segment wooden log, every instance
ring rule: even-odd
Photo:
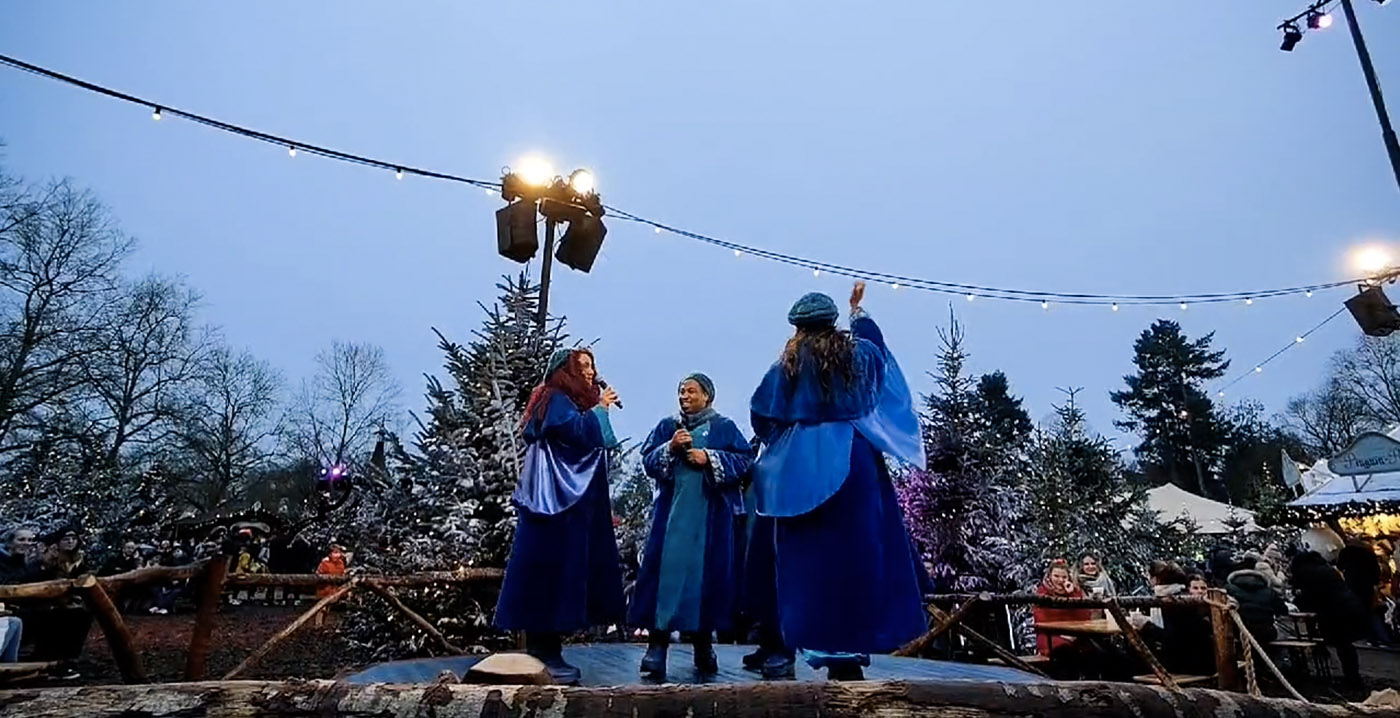
[[[1015,606],[1026,605],[1066,609],[1075,608],[1090,608],[1107,609],[1109,598],[1046,596],[1029,593],[1014,593],[1010,594],[932,594],[924,596],[925,603],[947,605],[959,605],[975,596],[981,596],[982,603]],[[1178,606],[1207,606],[1207,598],[1184,596],[1158,597],[1154,596],[1123,596],[1115,598],[1124,609],[1156,608]]]
[[[206,563],[198,582],[198,602],[195,624],[192,631],[186,662],[184,677],[186,681],[197,681],[204,677],[207,656],[228,569],[230,559],[225,555]]]
[[[536,685],[551,685],[555,684],[551,674],[542,662],[531,656],[521,653],[501,653],[489,656],[471,666],[459,682],[479,684]]]
[[[1295,700],[1307,702],[1306,698],[1301,695],[1284,676],[1252,634],[1244,624],[1237,611],[1231,610],[1230,614],[1240,635],[1248,645],[1245,650],[1253,649],[1253,653],[1263,661],[1283,687]]]
[[[1116,601],[1110,601],[1107,609],[1122,630],[1129,643],[1139,655],[1147,664],[1160,684],[1169,690],[1176,691],[1180,689],[1175,679],[1161,664],[1143,640],[1139,632],[1131,623],[1125,613]]]
[[[188,579],[202,572],[204,561],[192,565],[177,567],[150,567],[96,579],[109,596],[132,586],[156,582],[173,581]],[[0,585],[0,601],[61,598],[75,588],[74,582],[78,579],[58,579],[47,581],[26,583],[22,584]]]
[[[70,579],[58,579],[54,580],[20,584],[0,585],[0,601],[9,601],[35,599],[54,599],[68,595],[73,588],[74,581]]]
[[[962,604],[950,615],[945,619],[937,620],[936,625],[924,634],[910,642],[893,653],[896,656],[916,656],[923,652],[932,642],[949,629],[958,624],[963,620],[968,612],[980,599],[977,595]]]
[[[401,600],[386,588],[371,580],[362,582],[374,593],[382,598],[426,633],[441,647],[450,654],[457,655],[463,655],[465,651],[451,643],[442,633],[427,620],[404,604]]]
[[[261,587],[275,587],[314,588],[344,585],[356,579],[371,579],[383,586],[425,586],[499,580],[504,576],[503,570],[491,568],[471,568],[447,572],[428,572],[420,574],[399,576],[306,574],[232,574],[227,577],[226,586],[234,588]]]
[[[338,588],[335,592],[324,597],[280,632],[272,637],[223,677],[224,682],[231,680],[269,652],[278,644],[287,638],[315,616],[330,605],[346,596],[352,589],[358,585],[358,581],[353,581]]]
[[[1209,604],[1214,644],[1214,652],[1218,682],[1217,687],[1223,690],[1239,690],[1240,684],[1238,669],[1236,662],[1236,639],[1233,623],[1228,614],[1229,597],[1225,591],[1218,589],[1209,589],[1206,597]]]
[[[1010,651],[965,625],[956,625],[955,628],[969,639],[982,645],[992,651],[994,655],[1006,662],[1008,665],[1031,674],[1046,677],[1043,672],[1015,655]],[[927,609],[936,619],[947,620],[950,616],[936,606],[930,604]]]
[[[1170,692],[1155,686],[1097,683],[1026,685],[966,681],[868,682],[776,682],[733,685],[639,685],[605,688],[579,688],[552,686],[486,686],[461,684],[353,685],[326,680],[286,682],[240,681],[127,686],[112,685],[0,691],[0,713],[10,718],[164,718],[215,716],[222,718],[264,718],[322,716],[345,718],[383,718],[387,716],[435,716],[439,718],[478,718],[486,716],[570,716],[576,718],[628,716],[725,716],[729,718],[764,718],[775,715],[821,715],[827,718],[957,716],[961,718],[1069,718],[1128,715],[1144,718],[1176,718],[1180,716],[1213,716],[1319,718],[1387,715],[1387,710],[1353,705],[1318,705],[1199,689]]]
[[[139,655],[135,648],[133,639],[120,613],[97,579],[89,574],[74,580],[75,589],[82,597],[89,611],[93,614],[102,630],[124,683],[143,683],[148,680]]]

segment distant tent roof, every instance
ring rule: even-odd
[[[1193,494],[1171,483],[1147,491],[1149,508],[1160,513],[1163,521],[1173,520],[1184,515],[1197,525],[1200,534],[1220,534],[1231,533],[1236,530],[1226,522],[1230,519],[1244,519],[1243,529],[1248,532],[1259,531],[1253,512]]]

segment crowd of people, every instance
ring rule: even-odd
[[[299,535],[269,534],[246,527],[234,530],[217,525],[201,539],[171,538],[145,543],[134,540],[122,540],[113,551],[98,547],[108,558],[94,565],[83,545],[84,537],[80,528],[65,526],[45,534],[23,524],[0,532],[0,584],[17,584],[72,578],[87,574],[105,577],[151,567],[178,567],[220,555],[230,557],[230,569],[233,574],[277,573],[344,573],[350,555],[336,544],[326,552],[319,551]],[[20,660],[22,646],[27,660],[57,664],[54,678],[78,678],[72,667],[82,651],[93,622],[92,615],[75,595],[52,599],[27,599],[0,606],[0,663]],[[198,598],[194,585],[188,578],[130,585],[111,597],[121,612],[166,615],[179,610],[191,610]],[[223,600],[233,607],[250,600],[268,604],[290,605],[310,600],[300,592],[280,589],[227,592]],[[164,533],[170,535],[179,533],[170,527]]]
[[[1354,687],[1361,684],[1356,643],[1394,644],[1397,638],[1392,598],[1395,587],[1390,567],[1368,546],[1354,541],[1331,557],[1306,545],[1239,553],[1220,546],[1200,566],[1185,567],[1173,561],[1154,561],[1148,570],[1144,587],[1157,597],[1191,596],[1204,598],[1213,587],[1234,602],[1245,627],[1260,644],[1284,662],[1288,652],[1272,644],[1280,638],[1279,620],[1296,617],[1323,645],[1336,653],[1345,681]],[[1169,672],[1188,675],[1215,674],[1214,638],[1208,606],[1172,605],[1146,613],[1134,612],[1127,617]],[[1051,659],[1052,668],[1060,677],[1124,680],[1147,669],[1120,641],[1059,635],[1049,631],[1037,631],[1037,653]],[[1116,596],[1119,592],[1096,555],[1084,555],[1075,567],[1062,559],[1050,563],[1036,592],[1040,595],[1075,598]],[[1036,625],[1106,618],[1099,609],[1038,607],[1032,612]]]

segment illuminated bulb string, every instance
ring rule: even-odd
[[[1222,293],[1161,295],[1103,294],[1036,291],[957,283],[906,276],[833,264],[744,245],[672,226],[613,207],[606,207],[611,214],[622,219],[649,226],[657,233],[665,232],[750,255],[811,270],[817,276],[824,273],[939,293],[1043,304],[1078,304],[1111,306],[1115,312],[1122,305],[1178,305],[1247,301],[1257,299],[1315,292],[1358,283],[1356,279],[1302,286]],[[292,158],[300,152],[389,171],[399,178],[406,174],[461,183],[482,188],[491,195],[500,189],[501,183],[431,170],[354,154],[267,133],[178,109],[92,83],[0,54],[2,64],[111,98],[151,109],[153,118],[178,117],[221,131],[285,148]]]
[[[1262,361],[1256,363],[1247,371],[1241,373],[1229,382],[1218,389],[1217,395],[1223,397],[1227,390],[1246,378],[1255,374],[1261,373],[1264,367],[1278,358],[1286,352],[1303,343],[1311,335],[1319,330],[1346,311],[1345,307],[1339,309],[1304,333],[1298,335],[1291,341],[1277,350]]]

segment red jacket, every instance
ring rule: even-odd
[[[1095,610],[1086,608],[1052,608],[1036,606],[1033,610],[1033,619],[1036,624],[1048,622],[1086,621],[1095,619]],[[1054,636],[1037,632],[1037,650],[1040,655],[1049,656],[1052,649],[1071,643],[1072,638],[1061,636]],[[1043,581],[1037,589],[1036,594],[1042,596],[1054,596],[1070,598],[1085,598],[1085,593],[1076,585],[1071,592],[1052,591]]]

